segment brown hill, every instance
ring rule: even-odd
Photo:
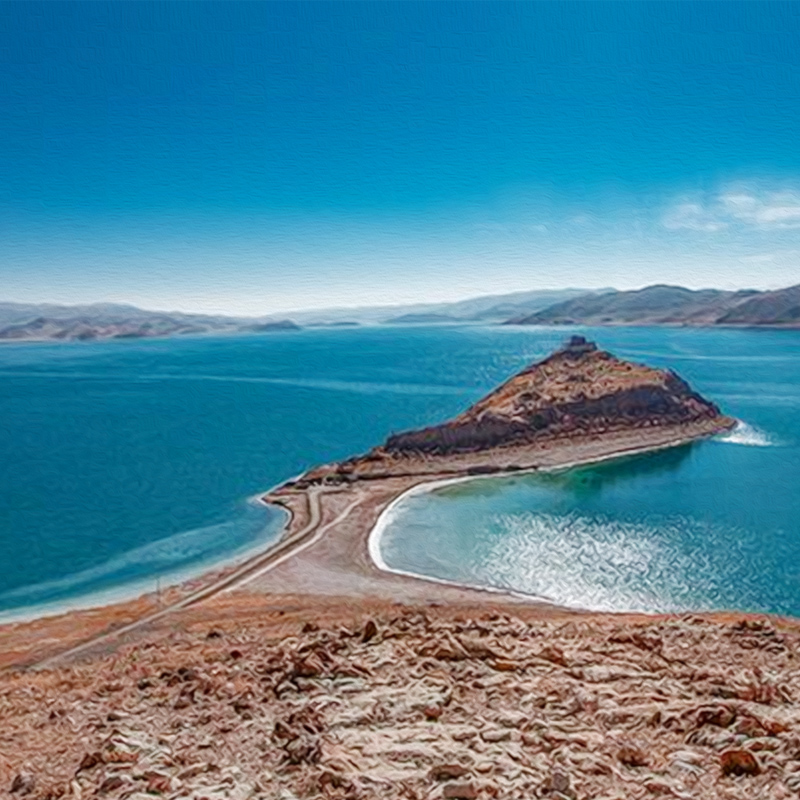
[[[720,325],[800,327],[800,285],[776,291],[762,292],[751,290],[736,291],[704,290],[690,290],[680,286],[654,285],[638,290],[586,295],[553,305],[529,315],[518,316],[508,320],[507,324],[561,325],[566,324],[607,325],[671,325],[704,326]]]
[[[634,427],[662,426],[722,418],[718,407],[702,398],[674,373],[621,360],[579,336],[573,336],[567,346],[519,373],[449,423],[391,436],[384,447],[389,452],[413,451],[444,454],[533,442],[541,438],[607,432]]]
[[[304,475],[300,483],[333,482],[426,472],[488,472],[538,465],[543,450],[603,445],[609,453],[657,447],[712,434],[733,426],[736,421],[723,415],[717,406],[703,398],[675,373],[621,360],[580,336],[573,336],[566,346],[517,374],[449,422],[389,436],[385,444],[358,458],[312,470]]]
[[[800,284],[780,290],[761,293],[738,305],[718,320],[718,324],[800,326]]]
[[[668,324],[713,325],[724,314],[758,293],[753,291],[733,292],[714,290],[690,290],[680,286],[654,285],[640,290],[615,292],[599,295],[588,295],[554,305],[530,315],[509,320],[509,324],[580,324],[603,325],[651,325]]]

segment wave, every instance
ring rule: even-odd
[[[736,425],[733,429],[718,437],[718,441],[734,444],[749,446],[764,447],[773,446],[777,444],[770,435],[758,428],[742,421],[737,421]]]

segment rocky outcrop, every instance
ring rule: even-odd
[[[348,800],[556,798],[693,798],[700,800],[796,797],[800,787],[800,674],[796,666],[800,638],[795,625],[748,617],[650,619],[582,617],[542,619],[523,609],[416,608],[376,607],[367,601],[339,610],[318,602],[283,616],[261,613],[235,620],[227,609],[184,632],[177,624],[91,662],[49,672],[0,674],[1,739],[0,796],[11,800],[191,798],[214,800],[317,798]]]
[[[551,438],[593,434],[718,419],[723,426],[726,422],[718,407],[695,392],[675,373],[620,360],[579,336],[573,336],[565,347],[543,360],[528,367],[450,422],[389,437],[383,450],[391,454],[415,452],[446,455],[458,452],[472,452],[499,447],[528,444]]]
[[[569,461],[584,461],[680,443],[720,432],[735,425],[735,420],[722,414],[718,407],[698,394],[674,372],[621,360],[580,336],[573,336],[562,349],[526,368],[449,422],[389,436],[385,444],[357,457],[313,469],[285,485],[299,490],[315,484],[333,484],[421,474],[485,474],[553,465],[554,453],[570,451]]]

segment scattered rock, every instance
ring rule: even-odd
[[[76,774],[81,771],[90,770],[99,765],[105,762],[102,753],[99,751],[95,751],[90,753],[86,753],[83,757],[77,770]]]
[[[493,660],[490,664],[491,667],[498,671],[510,672],[518,670],[521,666],[518,662],[507,659],[498,658]]]
[[[506,729],[489,729],[481,732],[481,737],[485,742],[494,743],[508,741],[511,737],[511,731]]]
[[[454,783],[446,784],[443,788],[442,796],[446,800],[474,800],[478,797],[478,793],[474,785],[470,782]]]
[[[647,757],[643,750],[635,744],[625,744],[619,750],[617,754],[617,758],[623,765],[635,768],[644,767],[648,765]]]
[[[10,789],[11,793],[23,795],[31,793],[35,787],[35,778],[31,773],[25,772],[20,772],[15,777],[12,782]]]
[[[145,778],[147,781],[147,792],[151,794],[167,794],[171,789],[171,781],[170,776],[155,772],[145,773]]]
[[[711,707],[703,707],[697,710],[695,719],[695,723],[698,727],[706,724],[724,728],[729,726],[736,719],[736,713],[735,709],[725,706],[713,706]]]
[[[98,794],[105,794],[119,789],[125,786],[126,781],[120,775],[113,775],[104,779],[104,780],[100,785],[98,789]]]
[[[365,625],[362,635],[361,640],[363,643],[367,643],[377,635],[378,630],[376,625],[374,621],[370,618]]]
[[[425,717],[428,721],[436,721],[440,718],[442,714],[444,709],[440,705],[434,704],[430,704],[425,706],[423,710]]]
[[[744,716],[737,720],[734,730],[737,734],[741,734],[750,738],[756,738],[763,737],[767,732],[765,728],[756,718],[749,716]]]
[[[764,648],[741,649],[743,636],[771,640],[767,634],[749,629],[732,636],[728,624],[671,618],[626,625],[596,617],[525,621],[502,614],[454,611],[445,603],[445,611],[408,612],[401,607],[381,616],[358,609],[340,630],[340,619],[301,634],[302,619],[286,619],[275,629],[277,612],[238,624],[235,635],[208,640],[205,627],[131,644],[117,652],[67,669],[36,673],[0,673],[0,711],[4,725],[0,777],[9,800],[145,800],[149,798],[208,800],[372,800],[379,779],[381,800],[580,800],[654,797],[658,800],[758,800],[800,793],[800,705],[781,701],[770,708],[738,697],[800,697],[800,634],[786,632],[786,650],[777,655]],[[15,778],[21,772],[36,774],[35,789]],[[456,658],[435,659],[436,647],[446,647]],[[723,688],[733,699],[713,700]],[[776,686],[779,694],[754,688]]]
[[[559,793],[565,796],[571,796],[571,782],[569,777],[566,773],[557,770],[552,773],[550,778],[548,787],[549,791]]]
[[[732,749],[724,752],[720,755],[720,761],[722,773],[727,776],[736,776],[745,775],[754,776],[761,773],[761,766],[756,756],[747,750],[741,749]]]
[[[429,779],[436,781],[453,780],[461,778],[468,774],[468,770],[463,765],[452,763],[454,764],[442,764],[432,767],[429,773]]]

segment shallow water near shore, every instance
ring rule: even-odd
[[[314,465],[364,451],[395,431],[446,420],[527,364],[556,348],[571,330],[476,326],[407,328],[388,327],[312,330],[264,335],[71,344],[13,344],[0,349],[0,616],[44,603],[76,603],[98,592],[136,593],[277,540],[283,515],[248,502],[248,498]],[[800,464],[798,414],[800,403],[800,333],[785,331],[646,329],[578,329],[620,356],[674,369],[746,425],[714,442],[556,475],[484,480],[408,499],[386,531],[381,550],[389,566],[441,578],[552,595],[557,601],[612,609],[739,608],[800,614]]]

